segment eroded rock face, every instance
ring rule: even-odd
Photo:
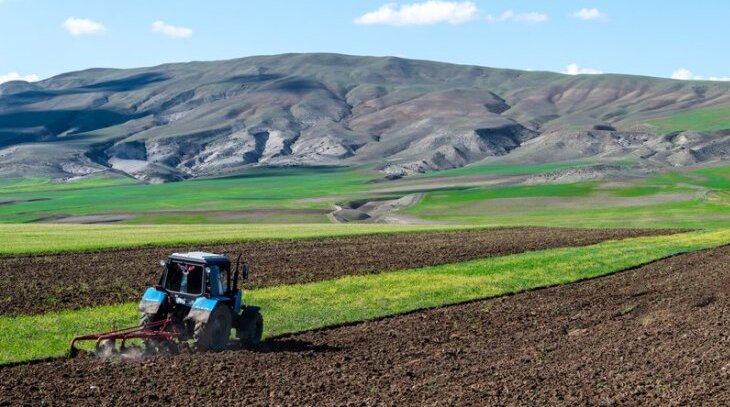
[[[646,117],[665,116],[677,111],[730,103],[730,84],[706,84],[700,93],[692,84],[658,79],[619,76],[569,77],[555,74],[482,68],[394,58],[355,57],[330,54],[289,54],[215,62],[176,64],[130,70],[96,69],[60,75],[37,83],[11,82],[0,85],[0,153],[11,158],[0,160],[0,174],[37,175],[66,178],[96,171],[117,170],[149,182],[165,182],[201,176],[213,176],[256,166],[371,165],[394,177],[463,166],[490,157],[515,155],[517,161],[542,162],[595,158],[632,159],[654,166],[682,166],[727,159],[730,133],[677,133],[664,136],[651,133],[651,127],[643,124]]]
[[[526,141],[536,137],[539,133],[525,128],[520,125],[511,123],[504,126],[454,132],[445,130],[426,136],[415,142],[401,153],[393,156],[397,159],[401,156],[416,158],[411,161],[403,160],[399,163],[388,163],[380,168],[386,175],[397,176],[406,176],[430,171],[454,168],[458,168],[486,157],[507,155]]]

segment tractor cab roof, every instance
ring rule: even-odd
[[[213,265],[230,264],[229,259],[224,255],[197,251],[196,252],[180,253],[173,253],[169,258],[170,261],[176,261],[189,263],[208,264]]]

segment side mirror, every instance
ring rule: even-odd
[[[163,268],[163,270],[160,274],[160,276],[158,284],[160,287],[164,286],[164,281],[166,277],[167,272],[168,264],[165,260],[160,260],[160,264]]]

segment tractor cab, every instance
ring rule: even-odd
[[[171,301],[178,305],[198,309],[203,306],[211,307],[218,303],[226,303],[235,314],[241,310],[241,291],[238,287],[239,274],[243,274],[241,279],[246,280],[248,276],[248,265],[244,262],[243,267],[239,267],[239,260],[233,268],[229,259],[225,255],[203,252],[190,252],[186,253],[174,253],[166,260],[159,262],[164,268],[158,284],[153,288],[158,292],[166,292]]]
[[[191,252],[187,253],[175,253],[170,256],[167,261],[160,262],[164,268],[158,286],[171,294],[176,303],[191,306],[195,299],[199,297],[226,299],[241,298],[237,288],[238,272],[232,273],[231,268],[231,263],[227,257],[222,255],[203,252]],[[244,264],[243,278],[247,278],[247,268]]]

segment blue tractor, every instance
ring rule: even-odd
[[[224,349],[228,345],[232,328],[243,345],[254,345],[262,341],[263,319],[258,307],[242,305],[242,291],[238,287],[239,278],[246,280],[249,272],[248,265],[240,262],[240,255],[234,267],[225,255],[203,252],[173,253],[168,259],[160,262],[163,269],[158,285],[147,288],[138,306],[141,318],[138,326],[109,332],[75,337],[71,345],[71,354],[77,353],[75,342],[85,340],[95,340],[97,353],[107,354],[117,352],[116,341],[121,341],[120,351],[124,350],[126,341],[130,339],[141,339],[147,351],[172,350],[178,349],[178,344],[192,341],[195,348],[202,351],[216,351]]]

